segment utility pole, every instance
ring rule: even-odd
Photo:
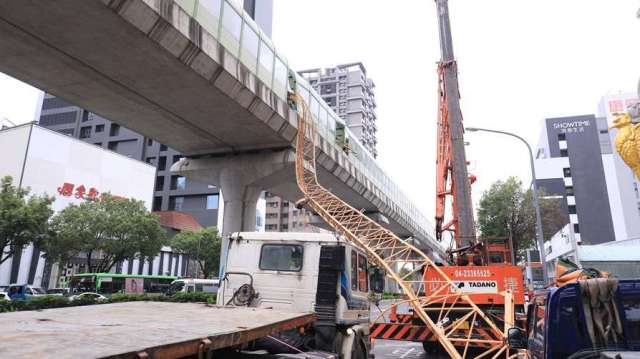
[[[454,210],[457,214],[456,235],[458,244],[462,246],[476,244],[476,236],[471,191],[466,158],[464,140],[464,131],[459,99],[459,90],[456,61],[454,56],[447,0],[435,0],[437,5],[437,13],[439,25],[439,31],[441,55],[441,64],[444,68],[444,88],[448,113],[448,119],[451,137],[453,190],[455,194]]]

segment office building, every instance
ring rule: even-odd
[[[110,121],[88,111],[72,105],[57,97],[47,94],[44,99],[39,124],[44,127],[118,153],[136,160],[143,161],[156,167],[157,171],[155,179],[152,207],[152,211],[178,211],[186,213],[192,216],[204,227],[216,225],[218,214],[219,192],[217,187],[189,180],[183,177],[171,174],[170,167],[181,158],[180,153],[160,143]]]
[[[345,120],[347,126],[359,142],[375,157],[377,156],[377,147],[376,106],[373,81],[367,77],[366,70],[361,62],[335,66],[331,68],[303,70],[299,72],[338,116]],[[318,232],[323,230],[312,225],[313,215],[304,209],[299,210],[295,208],[294,204],[268,193],[266,197],[266,210],[265,227],[266,231],[279,231]]]
[[[317,233],[325,231],[317,227],[312,224],[313,218],[312,213],[304,209],[297,209],[294,203],[285,200],[266,191],[265,196],[266,203],[265,212],[266,212],[264,230],[268,232],[313,232]]]
[[[599,107],[598,116],[592,115],[575,116],[560,118],[549,118],[544,121],[535,161],[538,186],[545,190],[545,195],[563,199],[563,206],[568,219],[566,226],[552,237],[545,245],[549,273],[553,271],[556,258],[565,257],[577,263],[600,263],[595,258],[598,251],[611,252],[612,256],[621,251],[614,246],[623,243],[627,245],[640,241],[640,197],[638,180],[616,152],[614,143],[617,130],[609,130],[608,127],[616,113],[624,111],[627,106],[638,102],[636,94],[623,94],[603,97]]]
[[[114,195],[143,201],[149,211],[152,205],[153,185],[155,178],[155,168],[150,165],[32,124],[27,124],[0,130],[0,153],[6,154],[0,164],[0,177],[11,176],[15,186],[29,187],[34,194],[56,196],[52,206],[53,212],[59,212],[71,204],[77,204],[88,199],[98,198],[100,194],[108,192]],[[62,268],[55,263],[46,261],[39,250],[31,245],[18,251],[0,265],[0,285],[7,285],[11,283],[28,284],[46,287],[63,285],[66,278],[73,273],[91,271],[86,266],[86,258],[74,258]],[[186,262],[181,254],[173,253],[170,247],[163,247],[158,255],[151,261],[125,261],[116,265],[112,271],[120,273],[132,273],[136,272],[154,274],[172,273],[183,276]]]
[[[367,77],[366,69],[361,62],[340,65],[330,68],[305,70],[298,72],[303,76],[330,107],[341,117],[360,143],[375,157],[377,157],[377,128],[376,124],[377,118],[375,110],[376,106],[374,91],[375,85],[373,81]]]

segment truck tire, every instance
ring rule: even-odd
[[[425,353],[430,354],[428,355],[437,357],[441,355],[445,354],[445,352],[439,342],[435,341],[425,341],[421,343],[423,344],[422,345]]]

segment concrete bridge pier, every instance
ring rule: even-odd
[[[231,233],[243,231],[255,231],[256,223],[256,207],[261,191],[269,189],[278,184],[291,179],[291,172],[294,167],[294,153],[290,150],[282,150],[278,151],[266,150],[255,153],[233,154],[226,155],[183,159],[172,166],[171,171],[175,173],[197,181],[218,186],[221,191],[224,205],[221,234],[223,238],[221,252],[221,264],[220,273],[224,272],[224,261],[227,257],[228,237]]]

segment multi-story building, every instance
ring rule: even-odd
[[[298,73],[304,77],[335,113],[345,120],[347,126],[359,142],[375,157],[377,156],[376,102],[373,90],[375,86],[372,80],[367,77],[366,70],[361,62],[341,65],[330,68],[305,70]],[[298,211],[292,203],[283,200],[275,195],[267,193],[265,227],[266,231],[281,231],[318,232],[323,230],[315,226],[311,225],[312,217],[310,213],[303,209]]]
[[[149,163],[157,168],[152,206],[152,211],[178,211],[186,213],[192,216],[204,227],[216,225],[218,214],[219,190],[213,186],[189,180],[183,177],[171,174],[170,166],[182,158],[179,152],[129,129],[123,127],[86,110],[70,104],[59,98],[47,94],[44,99],[39,124],[44,127],[121,154],[131,158]]]
[[[544,190],[547,196],[562,197],[568,224],[545,245],[548,269],[552,270],[555,259],[565,257],[578,263],[587,259],[586,253],[590,253],[592,247],[615,241],[619,242],[640,239],[640,203],[639,180],[623,162],[613,146],[617,131],[607,128],[615,113],[624,111],[626,106],[637,102],[637,94],[609,96],[602,99],[599,108],[598,116],[588,115],[546,119],[543,123],[543,127],[536,155],[536,172],[538,186]],[[600,248],[611,250],[610,246]]]
[[[293,203],[285,200],[266,191],[265,196],[266,204],[265,227],[265,231],[272,232],[321,232],[323,230],[311,224],[312,214],[305,209],[297,209]]]
[[[367,75],[366,70],[361,62],[340,65],[330,68],[305,70],[298,73],[303,76],[330,107],[346,122],[347,126],[368,151],[375,157],[377,156],[377,146],[376,105],[374,92],[375,84]]]
[[[15,186],[29,187],[33,194],[55,196],[55,200],[51,207],[54,212],[59,212],[71,204],[78,204],[84,201],[98,198],[103,193],[109,192],[114,195],[143,201],[147,209],[151,209],[155,169],[150,165],[60,134],[32,124],[25,124],[0,130],[0,153],[6,154],[0,164],[0,177],[11,176]],[[7,257],[6,248],[0,268],[0,285],[7,285],[11,283],[26,283],[44,287],[64,285],[65,279],[74,273],[91,271],[83,254],[73,258],[62,266],[47,260],[36,246],[30,245],[21,248],[15,248],[11,256]],[[185,275],[187,259],[184,255],[172,251],[170,247],[164,246],[155,258],[148,260],[135,259],[118,263],[111,270],[118,273],[161,274]]]

